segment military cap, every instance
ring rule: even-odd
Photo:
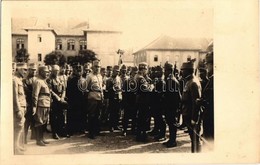
[[[107,68],[102,67],[101,70],[102,72],[107,70],[105,69]]]
[[[39,72],[43,71],[48,72],[50,71],[48,66],[44,65],[40,66],[39,67]]]
[[[133,67],[129,66],[128,65],[127,70],[131,70],[132,68]]]
[[[131,72],[133,72],[137,73],[138,71],[138,69],[135,65],[133,68],[132,66]]]
[[[148,69],[148,64],[144,62],[141,62],[138,67],[140,69],[138,70],[144,69]]]
[[[29,65],[29,69],[32,69],[37,70],[37,68],[38,68],[36,63],[30,63]]]
[[[110,71],[108,70],[112,70],[112,66],[107,66],[107,70]]]
[[[98,60],[94,60],[93,62],[93,66],[97,67],[101,67],[101,61],[97,59]]]
[[[118,65],[114,65],[113,70],[116,71],[120,71],[119,66]]]
[[[210,52],[206,54],[205,62],[208,63],[213,63],[213,59],[214,53],[212,52]]]
[[[166,62],[164,66],[164,67],[166,70],[170,69],[174,69],[173,68],[174,65],[171,63],[167,61]]]
[[[53,65],[52,68],[53,71],[59,71],[60,69],[61,68],[57,65]]]
[[[194,69],[194,62],[190,61],[186,62],[184,62],[181,67],[181,69]]]
[[[21,69],[19,68],[26,69],[27,69],[27,64],[23,62],[19,63],[16,63],[16,68]]]
[[[126,64],[125,66],[124,63],[121,67],[121,70],[127,70]]]

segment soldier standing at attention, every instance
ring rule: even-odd
[[[46,80],[49,76],[49,70],[47,66],[40,66],[39,69],[39,75],[38,77],[35,81],[33,85],[32,100],[33,98],[33,113],[35,121],[35,122],[36,144],[40,146],[44,146],[50,142],[45,141],[43,137],[44,127],[44,126],[47,122],[50,109],[51,97],[51,95],[49,87],[46,81]]]
[[[95,60],[94,62],[93,60],[93,65],[92,69],[93,71],[87,78],[84,84],[83,85],[84,88],[82,88],[88,92],[88,108],[87,106],[88,114],[88,120],[89,132],[88,137],[91,139],[95,139],[95,136],[98,135],[100,130],[99,125],[99,117],[101,110],[103,98],[102,81],[102,77],[100,74],[100,69],[101,67],[100,60]]]
[[[33,84],[36,79],[37,65],[36,63],[31,63],[29,66],[28,74],[26,78],[26,79],[23,80],[25,93],[26,97],[27,106],[27,110],[25,116],[25,136],[25,143],[27,143],[27,137],[29,128],[30,126],[31,132],[31,139],[35,139],[34,121],[33,115],[32,98]]]
[[[122,100],[122,85],[120,77],[118,76],[119,74],[119,66],[117,65],[115,65],[113,69],[113,72],[111,77],[107,80],[106,85],[106,89],[108,93],[109,103],[108,109],[109,113],[109,120],[110,132],[112,132],[115,130],[120,130],[118,126],[119,126],[119,117],[120,103]]]
[[[26,111],[26,98],[24,90],[24,86],[22,80],[26,75],[27,73],[27,65],[24,63],[17,63],[16,68],[17,66],[17,70],[15,73],[13,77],[13,112],[14,132],[14,153],[17,154],[23,154],[24,149],[25,150],[23,142],[23,133],[25,118],[24,116]]]
[[[148,67],[147,63],[143,62],[139,64],[139,71],[135,78],[136,78],[137,86],[137,91],[136,102],[138,109],[137,128],[137,133],[136,140],[142,142],[146,142],[147,140],[147,132],[150,128],[149,129],[150,125],[149,100],[149,94],[153,89],[153,85],[149,84],[146,78],[147,76],[148,71]]]
[[[177,123],[176,117],[177,115],[177,110],[179,106],[180,100],[180,92],[179,83],[177,79],[175,78],[174,74],[173,70],[174,72],[173,64],[166,62],[164,67],[165,71],[165,75],[166,89],[164,96],[164,97],[165,117],[167,125],[169,126],[169,139],[167,142],[163,143],[167,148],[176,147],[177,145],[176,141]]]
[[[183,119],[186,125],[187,126],[191,141],[191,151],[192,153],[196,152],[200,152],[201,148],[200,137],[199,139],[200,133],[200,128],[201,124],[200,115],[200,111],[199,107],[196,103],[197,99],[201,99],[201,85],[198,79],[194,75],[194,63],[191,61],[182,64],[181,71],[182,69],[182,75],[186,82],[183,90],[182,99],[182,111]]]
[[[65,85],[58,75],[60,68],[58,65],[53,65],[52,68],[52,73],[49,79],[48,80],[49,86],[50,84],[52,100],[50,114],[50,121],[52,133],[52,138],[55,139],[59,139],[59,136],[64,135],[63,129],[65,125],[65,117],[63,113],[64,108],[66,104],[65,97]]]
[[[120,69],[120,76],[121,82],[122,96],[122,100],[120,104],[120,115],[119,119],[122,118],[123,120],[123,114],[125,113],[126,105],[126,82],[129,78],[129,76],[127,74],[127,69],[126,65],[123,64]]]

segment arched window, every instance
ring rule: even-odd
[[[81,40],[79,41],[80,43],[80,50],[86,50],[87,48],[87,41],[85,40]]]
[[[62,50],[62,40],[61,39],[57,39],[56,42],[56,50]]]
[[[19,49],[24,48],[24,39],[20,38],[18,38],[16,42],[16,48]]]
[[[68,39],[67,45],[67,49],[70,50],[75,50],[75,41],[71,39],[69,41]]]

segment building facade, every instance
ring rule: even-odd
[[[47,20],[44,21],[28,19],[21,20],[13,19],[12,22],[12,53],[13,61],[15,61],[16,51],[22,48],[26,49],[28,54],[29,54],[30,62],[43,63],[45,56],[55,50],[60,52],[66,57],[73,56],[77,56],[80,50],[84,50],[88,49],[94,51],[101,60],[103,66],[113,65],[117,64],[119,56],[115,53],[120,47],[120,40],[122,32],[114,30],[109,30],[91,29],[88,23],[84,22],[76,21],[68,21],[69,23],[73,23],[74,25],[67,24],[61,25],[56,25],[55,21]]]
[[[147,62],[149,66],[155,66],[159,65],[162,66],[164,65],[166,61],[176,64],[176,65],[179,70],[183,62],[187,62],[187,59],[192,59],[196,58],[195,65],[197,66],[199,62],[203,60],[204,59],[207,52],[206,50],[209,43],[210,43],[211,39],[200,39],[178,38],[174,38],[167,36],[161,36],[149,44],[145,47],[133,53],[134,57],[134,64],[137,65],[141,62]]]

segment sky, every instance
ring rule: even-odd
[[[87,20],[92,24],[100,24],[105,27],[117,29],[123,32],[122,37],[122,49],[132,47],[136,50],[142,48],[161,35],[168,35],[174,37],[184,37],[213,38],[213,20],[214,14],[213,5],[211,0],[199,0],[195,2],[191,0],[172,0],[170,1],[100,1],[62,1],[46,2],[42,1],[36,2],[33,1],[15,2],[8,1],[2,6],[10,11],[12,17],[21,17],[25,18],[36,17],[40,18],[42,17],[46,18],[47,17],[64,19],[69,18],[75,18]]]

